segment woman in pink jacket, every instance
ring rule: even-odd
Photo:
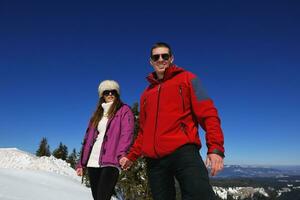
[[[111,80],[106,80],[101,82],[98,89],[100,99],[96,110],[92,116],[87,129],[83,142],[81,156],[76,168],[77,175],[82,176],[83,172],[83,168],[87,168],[91,187],[91,189],[94,200],[109,200],[111,197],[118,179],[120,170],[121,170],[119,162],[122,157],[126,155],[128,149],[132,142],[134,126],[134,117],[129,105],[123,104],[120,98],[120,88],[118,82]]]

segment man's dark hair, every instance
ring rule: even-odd
[[[161,47],[165,47],[169,49],[169,53],[171,57],[172,55],[172,51],[170,45],[166,44],[168,43],[160,42],[158,42],[154,44],[151,49],[150,56],[152,56],[153,49]]]

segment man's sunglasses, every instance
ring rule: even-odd
[[[109,96],[110,94],[114,96],[118,95],[117,94],[117,91],[115,90],[105,90],[103,93],[104,96]]]
[[[159,60],[159,59],[161,55],[162,59],[166,61],[170,59],[170,54],[166,53],[164,54],[159,54],[151,55],[151,60],[155,62]]]

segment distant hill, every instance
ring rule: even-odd
[[[300,166],[253,166],[233,165],[225,165],[223,171],[218,174],[217,178],[232,178],[243,177],[247,178],[252,177],[276,177],[291,176],[300,175]]]
[[[219,199],[227,199],[260,200],[300,200],[300,167],[296,166],[253,166],[231,165],[226,165],[221,173],[217,177],[212,177],[211,182],[216,193]]]

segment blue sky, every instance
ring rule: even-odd
[[[158,41],[168,42],[173,48],[176,64],[197,74],[218,108],[225,136],[226,164],[300,165],[299,151],[300,129],[299,87],[300,83],[300,36],[300,1],[225,1],[185,1],[181,3],[162,1],[143,2],[139,1],[102,2],[90,1],[83,2],[69,1],[0,1],[0,147],[16,147],[29,152],[35,152],[42,137],[47,137],[51,150],[55,149],[60,142],[78,150],[89,118],[95,108],[98,96],[97,91],[98,84],[105,79],[114,79],[120,83],[122,100],[130,105],[139,101],[140,94],[147,85],[145,76],[153,70],[149,64],[149,51],[152,44]],[[202,148],[201,155],[205,156],[206,148]],[[200,134],[204,141],[204,133],[201,129]]]

